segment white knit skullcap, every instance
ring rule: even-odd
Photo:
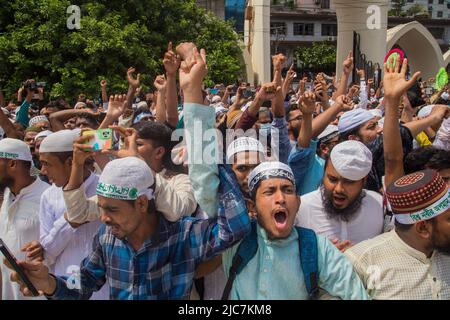
[[[260,164],[251,171],[248,177],[248,183],[249,191],[253,192],[255,188],[259,183],[261,181],[272,178],[281,178],[289,180],[295,187],[295,181],[293,173],[291,168],[287,165],[283,163],[276,161],[271,161],[269,162],[264,162]]]
[[[32,156],[28,145],[24,142],[20,140],[16,139],[9,138],[5,138],[0,141],[0,158],[3,158],[17,160],[32,161]]]
[[[47,117],[43,115],[39,115],[34,117],[29,120],[29,127],[33,127],[38,123],[44,121],[49,123],[49,121]]]
[[[80,130],[69,130],[65,129],[67,130],[62,130],[52,133],[45,137],[41,144],[39,152],[41,153],[69,152],[73,150],[73,144],[75,140],[79,137]]]
[[[367,176],[371,170],[372,164],[372,152],[362,143],[355,140],[349,140],[338,144],[333,148],[330,154],[330,159],[336,171],[344,178],[354,181],[360,180]]]
[[[148,199],[153,199],[153,192],[150,187],[154,184],[154,180],[152,172],[146,162],[136,157],[128,157],[124,158],[116,159],[106,165],[99,179],[99,180],[95,194],[108,198],[123,200],[134,200],[142,195],[146,195]]]
[[[230,143],[227,149],[227,153],[226,153],[228,161],[232,161],[234,155],[240,152],[248,151],[252,151],[259,152],[263,154],[265,153],[265,149],[261,142],[251,137],[247,137],[243,136],[245,137],[240,137]],[[261,160],[264,161],[264,159]]]

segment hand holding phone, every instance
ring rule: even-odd
[[[107,150],[111,150],[113,147],[113,136],[112,129],[108,128],[107,129],[89,130],[84,131],[82,132],[82,136],[92,135],[94,137],[85,143],[91,146],[93,152],[94,151]]]
[[[1,238],[0,240],[0,250],[12,268],[17,273],[21,280],[25,285],[34,297],[35,296],[39,296],[39,293],[35,286],[32,283],[24,271],[19,265],[16,260],[16,259]]]

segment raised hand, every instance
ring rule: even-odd
[[[357,74],[360,79],[365,79],[365,70],[363,69],[357,69]]]
[[[337,97],[335,103],[339,104],[341,106],[341,110],[345,112],[345,111],[349,111],[353,109],[353,107],[351,99],[344,95],[342,95]]]
[[[117,150],[102,150],[101,153],[106,154],[110,154],[118,158],[130,157],[137,157],[142,158],[139,154],[137,144],[137,131],[133,128],[127,128],[119,126],[110,126],[108,127],[119,133],[122,138],[124,138],[124,148]]]
[[[181,89],[186,90],[193,87],[201,87],[203,80],[207,73],[206,54],[205,50],[201,49],[199,53],[198,50],[195,46],[192,53],[193,59],[190,65],[187,69],[180,68],[179,74],[180,76],[180,85]]]
[[[100,81],[100,86],[103,88],[107,86],[107,81],[103,79],[103,80]]]
[[[106,116],[112,119],[117,120],[124,112],[126,108],[127,103],[126,99],[126,95],[111,95],[109,100],[107,112]]]
[[[329,98],[328,93],[328,86],[325,84],[327,83],[319,83],[315,85],[314,90],[315,95],[318,97],[321,102],[329,103],[328,102]]]
[[[384,64],[384,76],[383,80],[384,86],[384,94],[385,98],[390,99],[399,99],[414,83],[420,75],[420,72],[416,72],[410,80],[406,80],[406,75],[408,62],[406,58],[401,65],[401,71],[400,68],[400,57],[398,56],[395,66],[395,70],[392,66],[392,60],[389,64],[389,69],[387,63]]]
[[[292,64],[287,72],[286,76],[286,80],[290,81],[291,82],[296,77],[296,73],[293,68],[294,68],[294,64]]]
[[[300,97],[299,102],[299,107],[300,111],[304,114],[313,114],[315,110],[315,94],[312,92],[306,92]]]
[[[159,91],[157,92],[165,92],[167,83],[167,81],[164,75],[158,75],[155,80],[154,83],[155,88]]]
[[[135,72],[135,68],[134,67],[130,67],[127,71],[127,79],[130,86],[136,89],[137,88],[140,86],[140,73],[138,73],[136,79],[134,79],[133,73]]]
[[[344,74],[349,75],[352,71],[354,66],[353,61],[353,53],[354,52],[350,51],[346,59],[344,60],[343,65],[343,70]]]
[[[181,58],[174,52],[172,46],[172,42],[169,42],[167,51],[164,56],[163,63],[165,69],[167,74],[170,75],[175,75],[180,66],[181,62]]]
[[[91,145],[86,143],[90,140],[94,138],[94,135],[83,135],[76,139],[73,145],[73,161],[72,159],[73,164],[79,167],[83,166],[84,165],[86,160],[94,154],[94,152]]]
[[[279,53],[279,54],[272,56],[272,59],[274,70],[277,70],[281,72],[281,71],[283,68],[286,61],[286,57],[283,54]]]
[[[266,83],[261,87],[256,96],[257,98],[258,99],[263,102],[271,100],[275,98],[276,94],[280,89],[281,91],[281,87],[276,87],[275,83]]]

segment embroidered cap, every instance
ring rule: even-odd
[[[48,122],[49,124],[49,121],[47,117],[43,115],[39,115],[34,117],[29,120],[29,127],[34,127],[37,123],[42,122]]]
[[[153,192],[151,187],[154,183],[153,175],[149,167],[145,161],[135,157],[125,157],[127,158],[116,159],[108,163],[105,167],[99,179],[96,191],[96,194],[107,198],[122,200],[134,200],[142,195],[146,195],[148,199],[153,199]]]
[[[290,167],[283,163],[276,161],[269,162],[264,162],[259,165],[253,169],[250,173],[248,177],[248,185],[250,193],[256,192],[255,186],[256,188],[262,180],[266,180],[272,178],[281,178],[289,180],[295,187],[295,181],[293,173]]]
[[[448,210],[450,206],[449,200],[450,194],[447,185],[441,176],[435,170],[427,169],[425,170],[416,172],[402,177],[397,180],[387,187],[386,194],[388,201],[397,221],[403,224],[413,224],[419,221],[428,220]]]
[[[265,151],[264,147],[261,142],[251,137],[240,137],[230,143],[227,149],[227,158],[230,163],[232,163],[233,156],[238,153],[241,152],[248,151],[252,151],[259,152],[263,154],[263,159],[262,157],[261,161],[265,161],[265,159],[264,155]]]
[[[32,156],[28,145],[24,142],[20,140],[16,139],[9,138],[5,138],[0,141],[0,158],[11,159],[15,160],[32,161]]]

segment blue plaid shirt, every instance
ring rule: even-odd
[[[199,263],[210,259],[240,241],[250,230],[250,223],[245,202],[234,176],[230,169],[220,165],[219,170],[220,185],[218,194],[219,198],[219,211],[216,218],[205,220],[186,217],[174,223],[169,222],[160,215],[158,229],[153,236],[146,240],[140,249],[136,253],[127,241],[116,238],[111,232],[110,228],[105,225],[101,226],[93,241],[93,252],[81,263],[80,274],[80,283],[81,289],[69,289],[64,278],[57,277],[57,287],[54,295],[49,299],[89,299],[93,292],[98,290],[108,281],[111,299],[135,300],[154,299],[189,299],[195,271]]]

